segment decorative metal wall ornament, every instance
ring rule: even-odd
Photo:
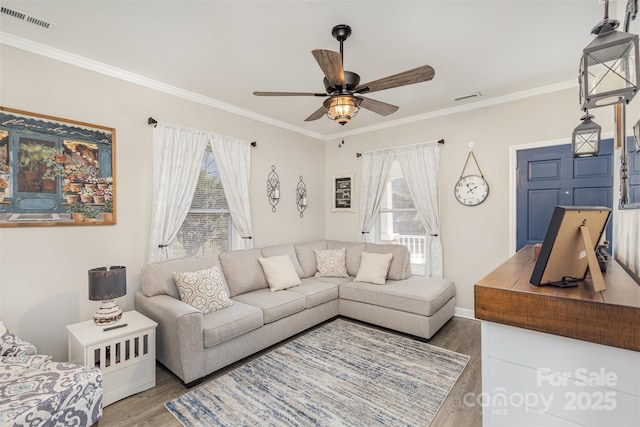
[[[296,189],[296,204],[297,208],[300,213],[300,217],[303,218],[303,214],[307,207],[307,190],[303,180],[303,176],[301,174]]]
[[[268,200],[272,208],[272,212],[276,212],[276,207],[279,202],[280,198],[280,180],[278,175],[275,170],[275,165],[271,165],[271,172],[269,172],[267,180],[267,192]]]

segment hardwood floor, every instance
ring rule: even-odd
[[[463,426],[472,427],[482,425],[482,414],[480,405],[469,405],[464,403],[474,401],[481,392],[481,365],[480,322],[464,318],[454,317],[428,342],[433,345],[471,356],[470,361],[440,409],[431,425],[433,427]],[[98,422],[99,427],[127,426],[180,427],[181,425],[165,407],[164,403],[188,391],[180,380],[161,364],[157,364],[156,387],[122,400],[110,405],[103,410],[103,418]],[[235,368],[249,360],[246,359],[208,376],[203,380],[203,384]],[[250,357],[255,358],[271,350],[271,348]]]

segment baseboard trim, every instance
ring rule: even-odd
[[[465,318],[473,320],[476,320],[474,310],[467,309],[458,307],[455,308],[454,316]]]

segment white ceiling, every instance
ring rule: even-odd
[[[600,0],[384,1],[118,1],[87,0],[79,1],[27,1],[3,0],[1,5],[52,23],[48,30],[0,13],[2,43],[44,52],[51,48],[52,55],[76,62],[79,57],[126,71],[123,75],[146,77],[145,82],[156,82],[200,95],[206,104],[217,105],[322,139],[358,132],[376,126],[384,126],[476,102],[482,102],[553,85],[566,87],[577,80],[578,61],[582,50],[591,40],[590,30],[604,16],[604,6]],[[286,91],[323,92],[322,73],[310,51],[319,48],[339,50],[339,44],[330,34],[335,24],[349,24],[354,32],[345,43],[344,69],[359,73],[363,83],[425,64],[431,65],[436,71],[433,81],[373,93],[368,97],[400,106],[396,113],[386,117],[364,110],[343,128],[325,117],[311,123],[303,120],[320,106],[323,98],[305,97],[255,97],[253,91]],[[452,98],[480,91],[482,98],[457,102]],[[611,1],[611,15],[615,16],[616,1]]]

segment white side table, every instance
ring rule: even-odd
[[[121,399],[155,386],[155,330],[157,323],[149,319],[136,311],[124,312],[121,321],[111,325],[96,325],[92,320],[78,323],[67,326],[68,334],[68,353],[70,362],[100,368],[103,376],[103,407]],[[106,327],[113,326],[127,323],[127,326],[107,331],[102,331]]]

